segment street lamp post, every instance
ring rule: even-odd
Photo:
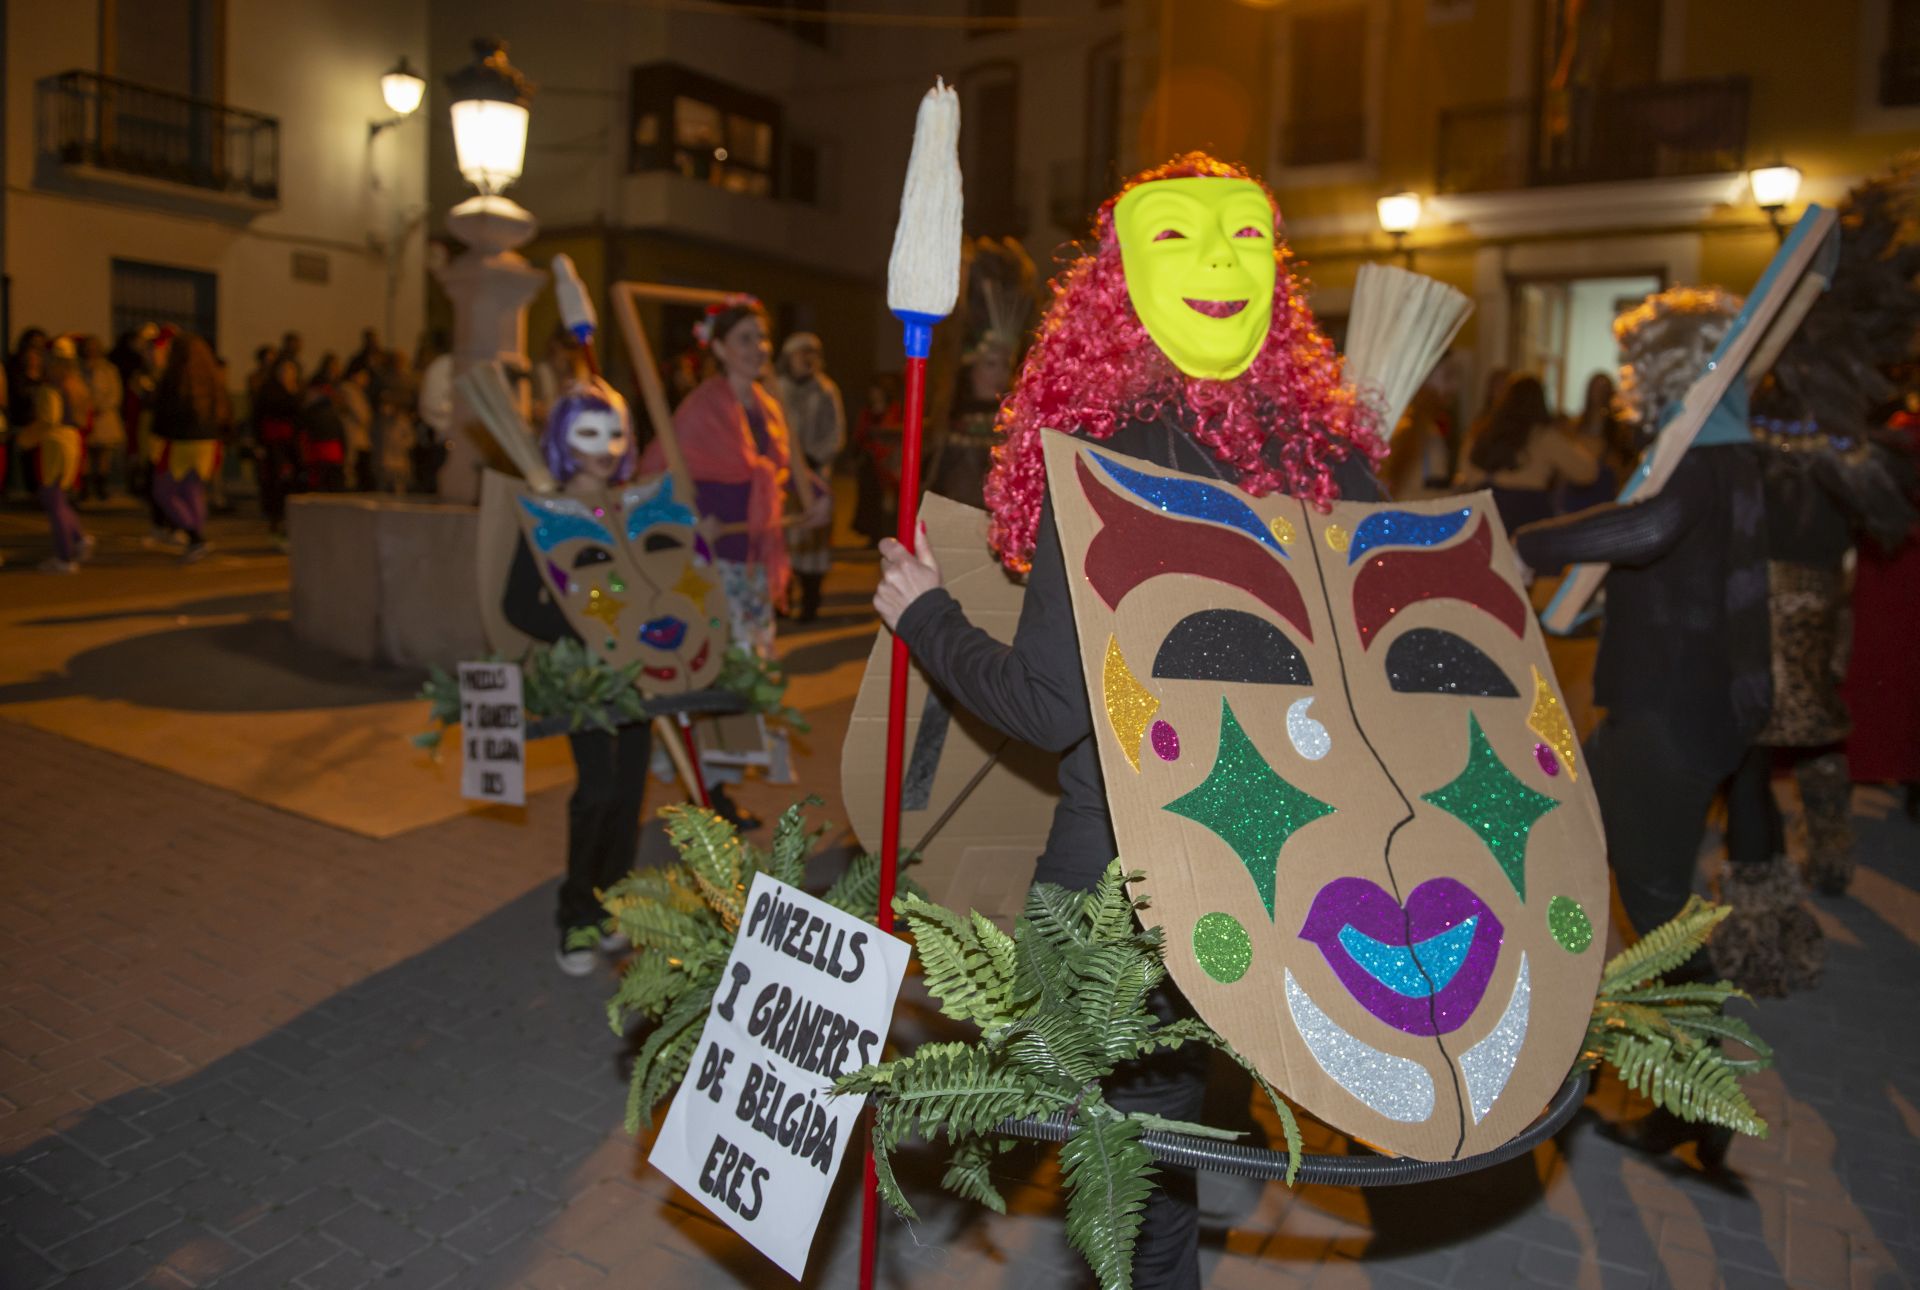
[[[453,366],[455,379],[482,362],[525,367],[526,307],[545,284],[548,274],[531,266],[517,251],[535,236],[539,227],[531,214],[501,193],[521,176],[533,88],[508,59],[504,41],[477,38],[474,63],[447,76],[459,171],[480,192],[454,207],[447,221],[450,232],[470,248],[435,271],[454,306]],[[454,420],[437,482],[442,501],[476,505],[485,460],[476,431],[477,417],[455,385]]]

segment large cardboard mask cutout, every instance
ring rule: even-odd
[[[642,664],[635,684],[649,694],[674,694],[704,688],[717,676],[727,647],[726,602],[705,541],[694,532],[694,512],[676,499],[671,475],[612,487],[599,505],[565,494],[540,494],[516,482],[512,504],[523,537],[545,586],[571,627],[587,645],[615,667]]]
[[[1513,578],[1514,558],[1486,495],[1401,505],[1336,504],[1327,515],[1289,497],[1254,498],[1224,483],[1166,471],[1054,433],[1044,448],[1112,817],[1123,861],[1144,873],[1145,921],[1165,927],[1167,966],[1201,1015],[1301,1106],[1343,1130],[1394,1153],[1439,1160],[1491,1150],[1524,1128],[1568,1075],[1587,1023],[1602,956],[1608,893],[1599,815],[1535,619]]]

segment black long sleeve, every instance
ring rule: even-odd
[[[1005,734],[1048,751],[1063,752],[1091,734],[1091,716],[1062,554],[1049,499],[1043,508],[1027,590],[1013,642],[1006,645],[970,623],[957,602],[943,587],[920,597],[901,615],[897,630],[916,660],[963,706]]]
[[[1522,560],[1537,573],[1551,574],[1573,563],[1598,562],[1629,568],[1645,567],[1675,550],[1698,513],[1681,496],[1664,492],[1645,501],[1625,504],[1608,503],[1568,516],[1524,526],[1514,534],[1514,544]]]

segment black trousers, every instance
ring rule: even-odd
[[[651,745],[650,723],[643,721],[621,727],[615,734],[589,728],[567,736],[577,772],[576,787],[569,801],[567,873],[559,888],[556,923],[562,930],[599,925],[607,916],[594,894],[632,871],[637,851]]]
[[[1696,864],[1704,837],[1707,815],[1716,794],[1740,767],[1747,750],[1742,740],[1680,739],[1671,716],[1660,712],[1610,712],[1588,739],[1584,752],[1602,815],[1608,854],[1623,908],[1636,933],[1643,935],[1678,914],[1692,890]]]
[[[1755,745],[1750,747],[1727,786],[1727,846],[1729,863],[1733,865],[1764,865],[1785,852],[1784,822],[1770,788],[1774,758],[1772,748]]]

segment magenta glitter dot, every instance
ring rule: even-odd
[[[593,514],[597,517],[604,517],[605,512],[603,507],[595,507],[593,510]]]
[[[1553,750],[1546,743],[1536,743],[1534,751],[1537,762],[1544,773],[1550,777],[1557,777],[1560,771],[1560,764]]]
[[[1149,737],[1154,752],[1164,761],[1172,762],[1178,759],[1180,751],[1180,742],[1176,729],[1164,720],[1156,720],[1150,728]]]

